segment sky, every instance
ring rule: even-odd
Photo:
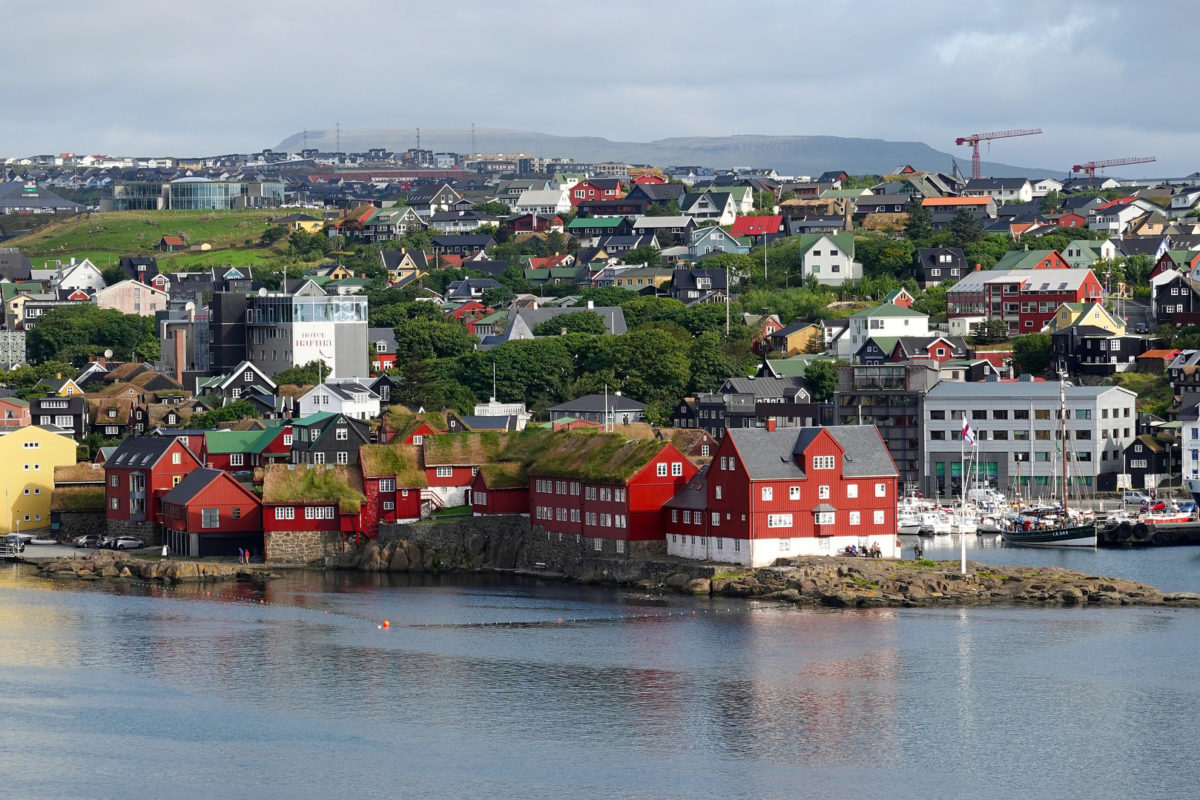
[[[7,28],[0,54],[5,90],[0,96],[0,156],[69,152],[119,155],[197,155],[260,150],[304,129],[400,127],[496,127],[639,142],[677,136],[749,134],[833,135],[924,142],[943,152],[962,152],[954,137],[980,132],[1041,127],[1044,134],[993,142],[984,160],[1062,170],[1082,161],[1153,155],[1157,164],[1109,169],[1117,177],[1182,175],[1200,169],[1200,109],[1190,87],[1200,56],[1193,34],[1200,29],[1200,4],[1192,0],[1134,3],[1105,0],[974,2],[863,0],[703,2],[607,0],[603,3],[461,0],[450,3],[284,0],[55,0],[0,0],[0,16]]]

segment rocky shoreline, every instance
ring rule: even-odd
[[[591,585],[633,586],[647,591],[671,591],[685,594],[753,598],[803,605],[842,608],[901,607],[940,607],[1006,604],[1053,606],[1160,606],[1200,608],[1200,594],[1163,592],[1153,587],[1122,579],[1089,575],[1054,567],[1004,567],[968,562],[968,574],[961,575],[958,560],[945,562],[824,557],[781,559],[769,568],[720,570],[711,564],[667,559],[624,560],[620,565],[596,564],[574,573],[528,567],[520,558],[491,559],[485,546],[447,551],[401,539],[384,542],[375,541],[339,560],[338,568],[370,572],[438,573],[460,571],[516,574]]]
[[[117,551],[97,551],[82,557],[65,557],[37,563],[40,574],[47,577],[87,580],[113,579],[155,581],[174,584],[189,582],[211,582],[233,580],[261,580],[269,576],[265,571],[246,565],[185,561],[170,559],[145,559]]]

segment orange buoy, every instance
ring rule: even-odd
[[[390,626],[390,622],[388,620],[384,620],[382,624],[382,627],[386,629],[391,627]]]

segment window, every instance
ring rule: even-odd
[[[875,525],[881,525],[885,524],[886,512],[883,510],[875,510],[873,513],[873,521]]]
[[[110,509],[115,510],[119,509],[119,498],[114,497],[110,499],[109,505]]]
[[[678,522],[678,509],[671,509],[671,522],[676,523]]]
[[[789,500],[800,500],[800,486],[789,486]]]
[[[290,520],[294,519],[294,507],[288,506],[285,507],[281,506],[274,509],[274,518],[277,520]]]
[[[116,488],[119,484],[119,475],[114,474],[109,477],[109,485]]]
[[[323,452],[314,452],[312,455],[312,464],[325,464],[326,454]]]
[[[336,454],[335,463],[344,465],[349,463],[349,453],[345,451],[338,451]]]
[[[344,441],[348,440],[348,430],[344,427],[338,427],[335,432],[335,439],[338,441]]]
[[[846,495],[848,499],[858,498],[858,484],[851,483],[846,485]]]
[[[712,512],[711,517],[711,527],[719,527],[720,525],[721,517],[719,512]],[[116,507],[114,504],[114,508]],[[115,504],[115,498],[114,501]]]
[[[761,489],[761,499],[764,501],[769,501],[773,500],[773,487],[769,486],[762,486]]]
[[[177,452],[172,453],[171,463],[174,465],[181,465],[181,453]]]
[[[722,500],[722,486],[718,485],[714,487],[714,496],[716,500]]]
[[[835,512],[817,512],[815,515],[815,525],[831,525],[835,524]]]
[[[172,487],[177,486],[182,479],[182,475],[176,475],[172,477]]]
[[[718,467],[723,471],[727,469],[727,461],[726,457],[720,457],[719,462],[720,466]]]
[[[793,515],[789,513],[782,514],[772,514],[768,515],[768,528],[778,528],[783,527],[788,528],[792,527],[793,521]]]
[[[382,493],[389,493],[395,491],[395,478],[384,478],[379,480],[378,490]]]
[[[854,526],[860,525],[861,521],[861,512],[857,511],[849,511],[849,525]]]
[[[234,507],[231,512],[231,518],[236,520],[241,518],[241,511],[240,507]]]
[[[666,477],[668,473],[668,465],[665,463],[660,463],[656,465],[657,477]]]
[[[207,529],[214,529],[219,527],[219,509],[213,508],[204,508],[201,513],[202,528]]]
[[[818,495],[819,499],[830,499],[830,485],[819,485]]]
[[[681,462],[671,462],[671,476],[676,477],[682,476],[683,472]]]
[[[423,435],[417,434],[412,437],[412,443],[419,446],[423,444]]]
[[[448,478],[452,476],[453,472],[453,468],[449,466],[440,466],[436,468],[436,477],[443,478]]]
[[[877,482],[875,485],[875,497],[887,497],[887,484],[883,482]]]
[[[708,445],[702,445],[700,449],[700,453],[701,457],[705,457],[709,456],[710,446]]]
[[[240,453],[232,453],[230,456],[230,462],[231,466],[242,466],[244,462],[244,454]]]
[[[293,434],[284,434],[283,439],[283,445],[286,447],[291,447],[293,442]]]
[[[835,469],[835,456],[814,456],[812,460],[812,467],[815,470],[830,469]]]

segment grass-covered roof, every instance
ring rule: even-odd
[[[549,435],[546,446],[529,467],[529,474],[569,477],[592,481],[624,482],[630,479],[656,456],[667,443],[657,440],[631,440],[617,434],[561,432]]]
[[[263,482],[263,503],[336,503],[343,513],[356,513],[366,501],[363,491],[361,474],[356,467],[336,465],[296,465],[277,464],[266,466]]]
[[[427,487],[427,482],[421,458],[421,447],[416,445],[407,445],[398,443],[364,445],[360,447],[359,455],[363,475],[369,477],[381,477],[394,476],[398,487]]]

